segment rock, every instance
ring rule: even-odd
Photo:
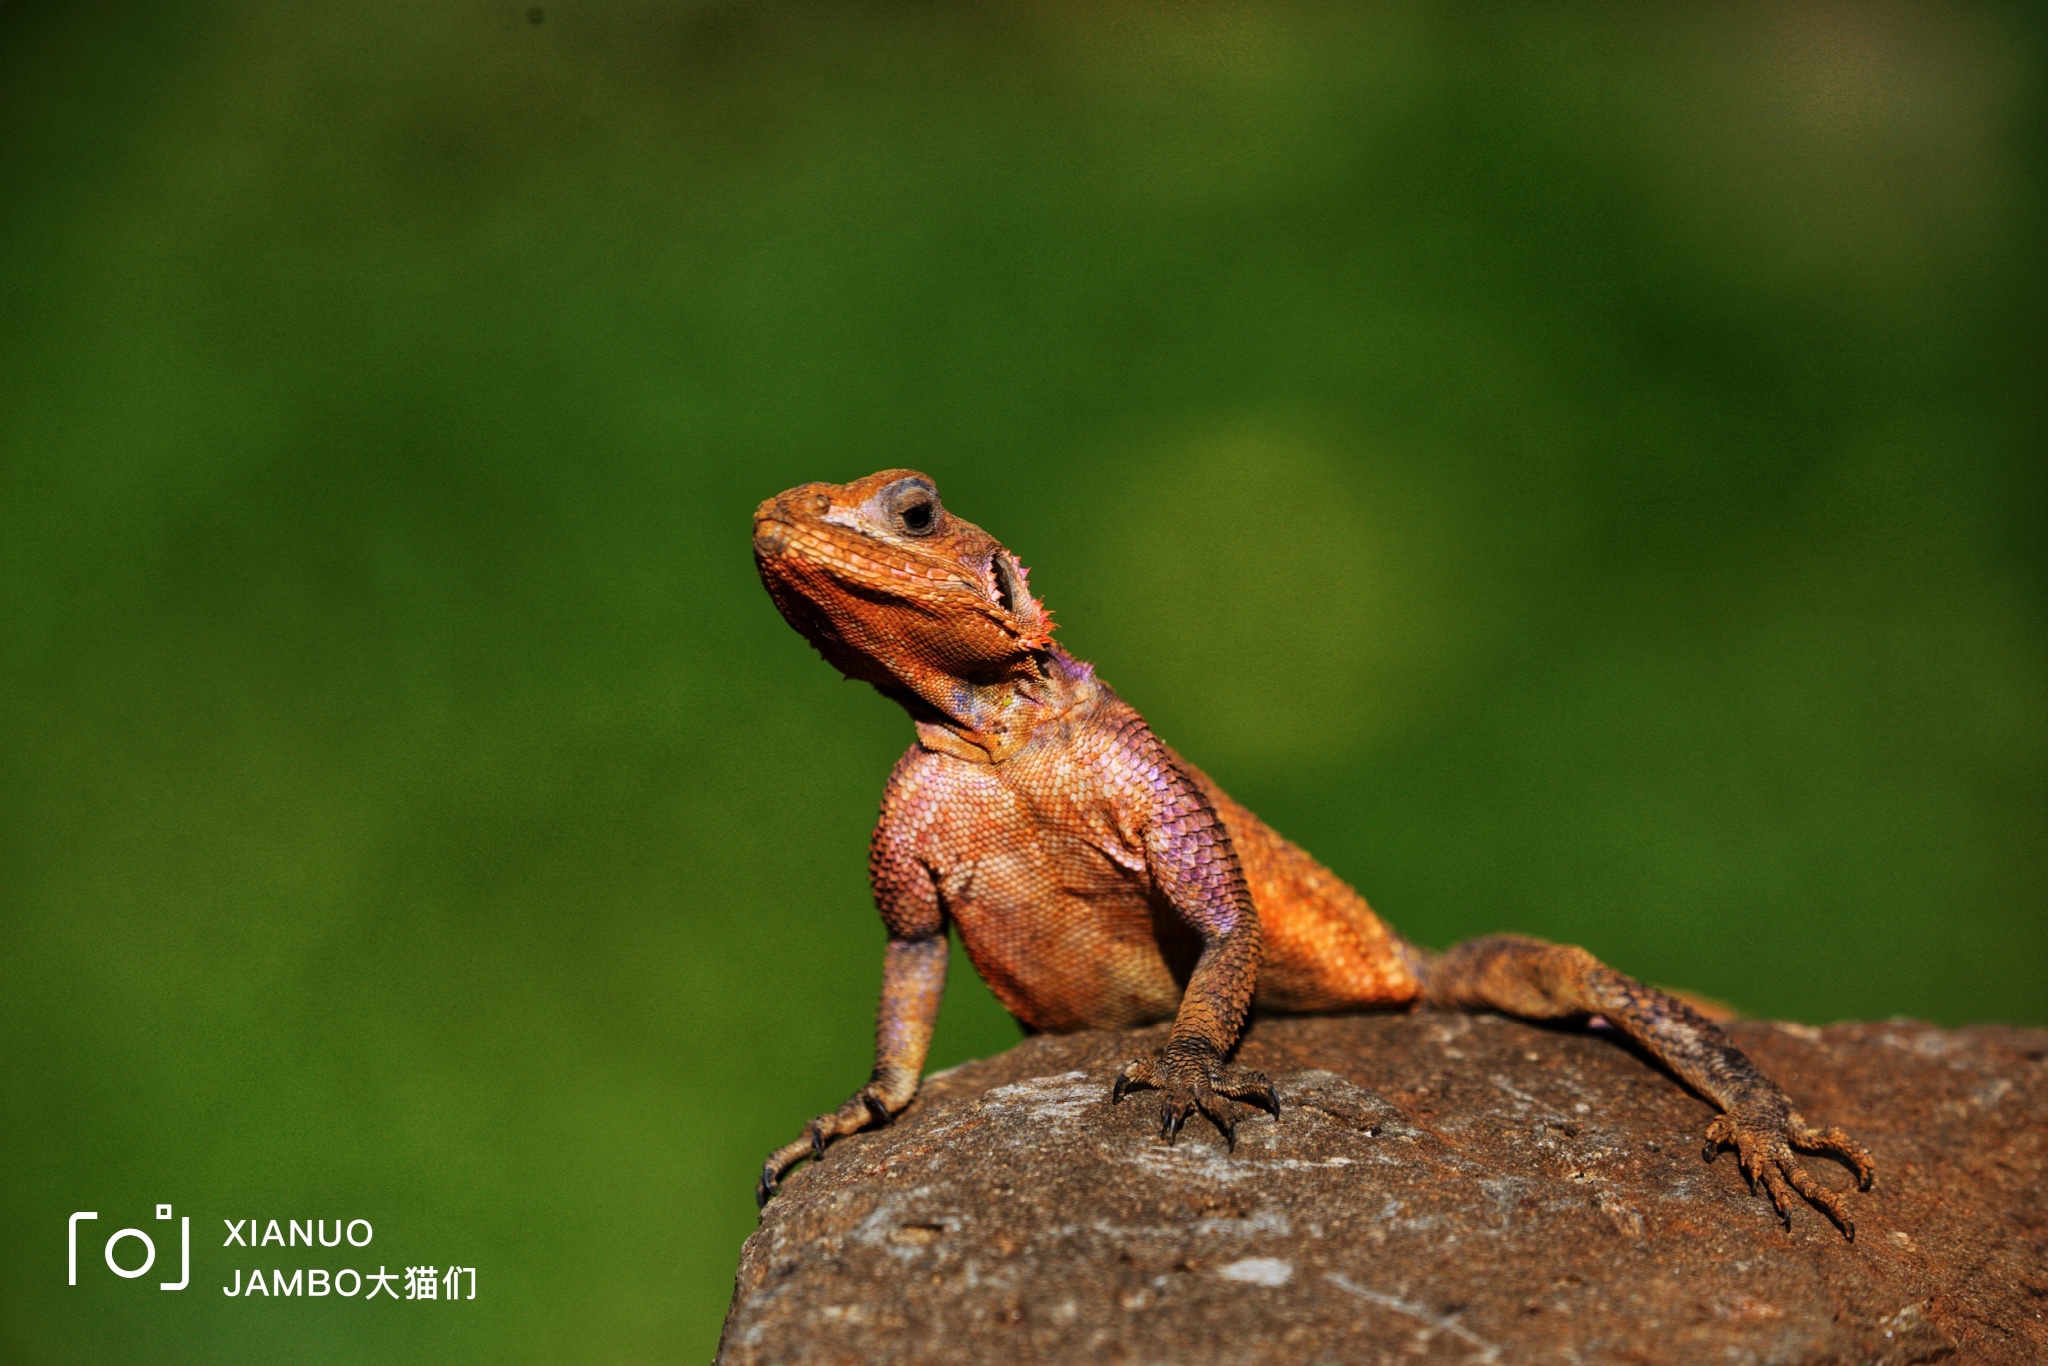
[[[744,1249],[719,1356],[724,1363],[1037,1361],[1226,1362],[2048,1362],[2048,1032],[1991,1026],[1949,1032],[1907,1021],[1825,1027],[1738,1021],[1729,1030],[1813,1121],[1847,1126],[1879,1162],[1877,1189],[1851,1198],[1859,1236],[1849,1243],[1814,1209],[1799,1208],[1788,1231],[1744,1184],[1731,1153],[1711,1166],[1700,1160],[1709,1107],[1608,1035],[1549,1029],[1493,1017],[1431,1014],[1259,1020],[1239,1056],[1274,1077],[1284,1103],[1279,1121],[1248,1111],[1234,1152],[1199,1118],[1172,1148],[1157,1139],[1157,1096],[1107,1103],[1117,1067],[1160,1044],[1165,1030],[1031,1038],[1006,1054],[936,1075],[894,1127],[849,1138],[789,1179]],[[1808,1169],[1837,1188],[1851,1184],[1839,1163],[1811,1158]]]

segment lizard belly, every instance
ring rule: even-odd
[[[1028,847],[986,854],[940,878],[942,894],[969,958],[1003,1006],[1030,1029],[1049,1032],[1126,1027],[1174,1016],[1183,992],[1158,945],[1150,904],[1142,886],[1109,876],[1078,879],[1042,849]]]

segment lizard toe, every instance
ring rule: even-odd
[[[1792,1145],[1801,1150],[1832,1155],[1844,1161],[1855,1171],[1858,1190],[1870,1191],[1875,1185],[1875,1164],[1868,1151],[1836,1125],[1819,1130],[1807,1124],[1795,1113],[1791,1118],[1789,1137]]]
[[[1191,1102],[1180,1102],[1170,1097],[1161,1106],[1161,1122],[1160,1137],[1170,1146],[1174,1146],[1186,1120],[1194,1107]]]
[[[765,1162],[755,1192],[758,1206],[763,1207],[778,1193],[781,1178],[803,1160],[823,1161],[830,1142],[868,1127],[876,1127],[893,1122],[894,1114],[883,1097],[870,1087],[864,1087],[835,1111],[817,1116],[807,1125],[800,1137],[776,1150]]]
[[[1158,1084],[1156,1066],[1151,1060],[1139,1059],[1126,1064],[1113,1084],[1110,1099],[1112,1105],[1118,1103],[1127,1094],[1135,1090],[1155,1088]]]
[[[1279,1119],[1280,1103],[1277,1092],[1270,1081],[1263,1073],[1242,1066],[1219,1070],[1210,1080],[1213,1088],[1219,1093],[1232,1099],[1264,1110],[1275,1119]]]

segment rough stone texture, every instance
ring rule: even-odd
[[[1427,1015],[1260,1020],[1240,1056],[1273,1076],[1284,1100],[1280,1121],[1249,1113],[1234,1153],[1199,1119],[1172,1149],[1156,1139],[1156,1098],[1106,1102],[1116,1067],[1164,1039],[1161,1030],[1032,1038],[1008,1053],[936,1076],[895,1127],[839,1141],[826,1161],[794,1173],[745,1247],[719,1359],[732,1363],[1010,1360],[1172,1362],[2048,1362],[2048,1033],[1995,1026],[1948,1032],[1906,1021],[1825,1028],[1737,1022],[1731,1033],[1815,1121],[1849,1126],[1881,1164],[1877,1190],[1851,1198],[1859,1236],[1849,1244],[1814,1210],[1800,1209],[1788,1233],[1743,1183],[1732,1156],[1700,1161],[1709,1108],[1614,1040],[1485,1016]],[[1824,1158],[1809,1168],[1840,1187],[1848,1173]]]

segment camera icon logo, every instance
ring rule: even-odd
[[[138,1279],[149,1271],[156,1262],[158,1246],[148,1233],[137,1227],[119,1229],[107,1239],[103,1250],[105,1263],[112,1273],[126,1280]],[[182,1291],[190,1285],[190,1216],[179,1216],[179,1228],[181,1275],[177,1281],[159,1282],[159,1290]],[[80,1211],[70,1214],[68,1230],[68,1285],[76,1286],[78,1279],[78,1232],[81,1221],[96,1221],[101,1217],[97,1211]],[[141,1261],[134,1266],[123,1266],[122,1257],[133,1258],[135,1252],[122,1247],[129,1239],[141,1243]],[[170,1222],[175,1215],[170,1203],[158,1203],[155,1208],[156,1220]]]

